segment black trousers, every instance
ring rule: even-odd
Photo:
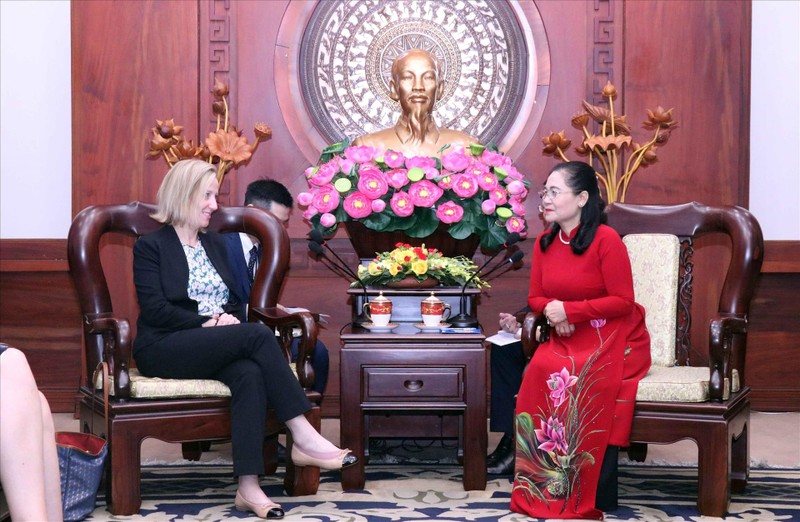
[[[491,378],[490,431],[495,432],[501,432],[510,436],[514,436],[515,428],[515,397],[519,391],[526,363],[521,341],[502,346],[492,345],[490,355]]]
[[[303,414],[312,407],[286,361],[271,330],[260,323],[244,323],[235,325],[190,329],[170,333],[154,344],[136,348],[134,355],[140,372],[147,376],[167,378],[204,378],[220,380],[231,389],[231,414],[232,450],[235,476],[264,474],[263,449],[267,407],[273,408],[282,422]]]

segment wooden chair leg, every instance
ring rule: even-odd
[[[203,453],[209,451],[211,443],[208,441],[197,441],[195,442],[188,442],[182,443],[182,455],[184,459],[192,461],[198,461]]]
[[[731,436],[731,490],[736,493],[741,493],[745,490],[749,476],[749,465],[750,461],[749,450],[749,422],[746,422],[740,434],[735,434]],[[749,420],[749,413],[747,417]]]
[[[110,491],[106,490],[108,510],[115,515],[131,515],[138,514],[141,504],[141,471],[140,467],[141,455],[141,439],[135,435],[122,433],[126,428],[116,430],[112,427],[115,432],[109,445],[108,473],[111,477],[111,484]]]
[[[727,511],[730,499],[729,463],[731,444],[728,433],[728,427],[724,422],[701,428],[701,435],[697,439],[699,451],[698,474],[698,496],[697,505],[700,515],[718,517],[723,517]]]

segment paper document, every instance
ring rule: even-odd
[[[487,338],[486,341],[487,341],[498,346],[503,346],[514,342],[518,342],[521,340],[516,338],[514,334],[504,331],[498,331],[498,333],[494,335]]]

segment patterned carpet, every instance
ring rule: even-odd
[[[286,497],[282,490],[282,472],[261,481],[268,495],[284,507],[287,521],[394,522],[440,520],[486,522],[491,521],[512,522],[532,519],[509,512],[510,482],[508,478],[491,479],[485,491],[464,492],[461,486],[461,468],[450,465],[381,465],[367,465],[367,490],[343,493],[337,472],[324,472],[318,495],[305,497]],[[235,488],[230,465],[194,465],[144,466],[142,484],[143,502],[139,516],[114,517],[106,511],[101,492],[96,511],[86,520],[185,521],[259,520],[250,514],[237,511],[233,505]],[[698,515],[695,505],[696,469],[667,467],[622,466],[620,470],[620,509],[606,515],[606,521],[667,521],[672,522],[721,520]],[[745,494],[733,496],[727,521],[783,521],[800,520],[800,470],[754,469]]]

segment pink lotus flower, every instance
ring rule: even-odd
[[[374,199],[371,203],[372,211],[375,213],[380,213],[384,211],[386,207],[386,202],[381,199]]]
[[[508,161],[510,161],[508,157],[499,152],[493,151],[487,149],[483,151],[481,156],[481,160],[486,164],[493,167],[502,166]]]
[[[436,159],[431,157],[421,156],[414,156],[416,157],[406,158],[405,164],[407,169],[415,168],[416,167],[424,169],[426,167],[436,167]]]
[[[509,233],[517,232],[524,237],[524,233],[526,224],[525,220],[517,216],[513,216],[506,221],[505,226]]]
[[[482,212],[486,215],[490,215],[494,213],[496,209],[496,203],[490,199],[482,202],[481,207]]]
[[[407,169],[396,169],[385,173],[388,179],[388,183],[392,188],[396,189],[400,189],[404,186],[409,182]]]
[[[436,203],[443,194],[443,190],[433,183],[427,180],[422,180],[412,184],[409,188],[408,192],[412,202],[417,207],[421,207],[430,208]]]
[[[520,216],[524,216],[526,212],[524,204],[522,200],[519,196],[512,196],[509,200],[509,204],[511,208],[514,213]]]
[[[321,187],[331,182],[333,178],[339,171],[339,165],[337,161],[333,160],[320,166],[311,176],[308,180],[311,185]]]
[[[442,176],[437,183],[438,186],[444,190],[448,190],[452,189],[453,173],[444,169],[442,172]]]
[[[432,180],[440,176],[442,174],[434,167],[424,167],[423,170],[425,174],[425,178],[429,180]]]
[[[461,206],[451,201],[450,201],[438,206],[436,210],[436,216],[442,223],[450,224],[458,222],[463,218],[464,210]]]
[[[389,168],[396,169],[402,167],[405,161],[404,155],[400,152],[389,150],[384,155],[384,162]]]
[[[395,214],[400,217],[407,217],[414,213],[414,206],[408,194],[403,191],[397,191],[392,197],[390,201],[390,207]]]
[[[351,218],[358,219],[366,217],[372,212],[371,199],[361,192],[359,191],[355,191],[345,198],[343,205],[345,211]]]
[[[498,186],[489,192],[489,196],[492,201],[497,205],[504,205],[508,201],[507,196],[506,190],[503,188]]]
[[[606,319],[591,319],[590,324],[593,328],[598,329],[606,325]]]
[[[514,180],[508,183],[506,188],[509,194],[515,195],[519,195],[526,191],[525,185],[522,181],[518,180]]]
[[[466,171],[478,177],[487,174],[491,172],[490,167],[484,163],[479,159],[475,158],[471,163],[469,167]]]
[[[372,161],[368,161],[360,165],[358,170],[360,175],[363,173],[374,173],[381,174],[382,172],[379,167],[376,163]]]
[[[339,194],[334,187],[330,185],[317,188],[312,199],[312,206],[316,208],[318,212],[322,213],[335,211],[334,210],[338,207],[340,200]]]
[[[477,176],[478,184],[481,189],[486,191],[490,191],[497,187],[499,183],[496,177],[492,173],[487,171],[486,173],[483,173]]]
[[[359,171],[359,180],[357,186],[358,190],[364,194],[370,199],[377,199],[384,195],[388,190],[388,184],[382,173],[377,169],[373,170]]]
[[[323,226],[327,227],[331,227],[336,223],[336,219],[334,215],[330,213],[325,213],[320,216],[320,224]]]
[[[547,387],[551,390],[550,397],[556,408],[567,400],[567,389],[577,384],[577,376],[571,375],[564,366],[560,372],[552,373],[547,381]]]
[[[303,213],[302,215],[304,219],[309,220],[310,220],[319,213],[315,207],[313,206],[309,206]]]
[[[456,174],[453,178],[453,190],[459,197],[466,198],[472,197],[478,190],[479,186],[475,177],[469,174]]]
[[[472,162],[471,157],[466,154],[463,148],[456,148],[450,152],[443,154],[441,158],[442,167],[453,172],[461,172],[468,168]]]
[[[353,146],[347,148],[344,152],[346,158],[356,163],[364,163],[372,160],[377,156],[378,152],[375,148],[368,146]]]
[[[341,173],[349,174],[353,168],[355,164],[355,162],[342,156],[336,156],[336,160],[338,161]]]
[[[303,206],[307,206],[311,204],[313,196],[310,192],[302,192],[298,194],[297,199],[298,205]]]
[[[536,438],[539,443],[538,449],[549,452],[556,451],[565,455],[568,451],[568,445],[565,436],[564,424],[557,418],[550,416],[546,422],[542,420],[540,425],[542,429],[534,430]]]

